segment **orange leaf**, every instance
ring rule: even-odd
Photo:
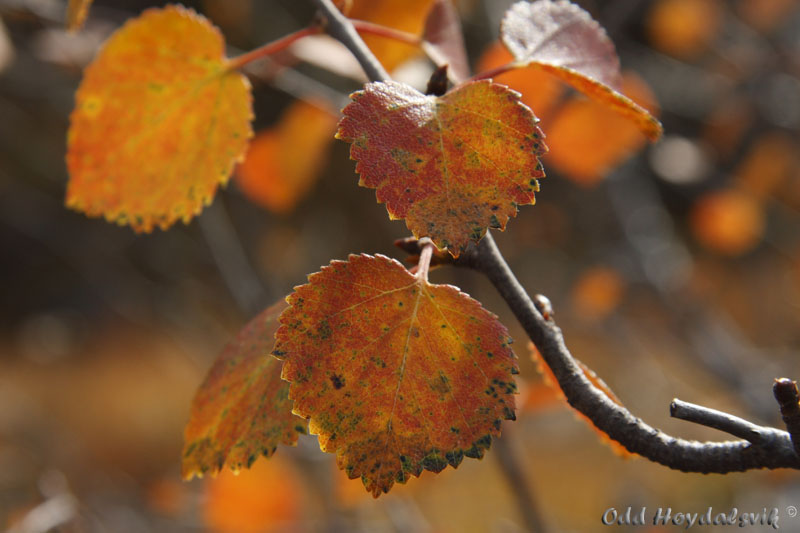
[[[548,130],[549,160],[551,164],[579,183],[590,185],[602,179],[605,175],[629,156],[646,141],[636,125],[605,105],[593,100],[575,99],[567,102],[550,122]],[[646,84],[635,76],[627,75],[623,79],[622,86],[639,100],[648,103],[648,107],[652,106],[653,96]]]
[[[259,132],[253,140],[243,163],[237,167],[235,176],[237,184],[252,201],[274,212],[287,213],[293,210],[297,204],[311,189],[323,163],[335,130],[336,118],[319,107],[303,101],[296,101],[288,109],[275,127]]]
[[[620,85],[619,61],[613,44],[599,24],[585,11],[575,4],[565,0],[539,0],[532,3],[516,2],[505,14],[501,27],[501,35],[503,42],[519,63],[545,70],[635,123],[650,140],[657,140],[662,131],[660,123],[645,110],[630,99],[614,89]]]
[[[521,101],[532,109],[538,118],[547,121],[548,117],[561,98],[564,91],[563,84],[554,76],[540,69],[529,69],[525,68],[507,71],[495,77],[494,81],[504,84],[521,93]],[[499,40],[488,47],[478,61],[476,71],[481,72],[505,65],[513,61],[513,56]]]
[[[422,32],[426,18],[434,0],[354,0],[349,18],[365,20],[417,35]],[[388,71],[395,69],[398,65],[420,53],[418,47],[383,37],[370,35],[364,35],[364,41]]]
[[[480,458],[491,443],[491,435],[499,435],[503,419],[514,419],[517,365],[505,327],[477,302],[450,285],[433,285],[409,273],[400,263],[384,256],[351,255],[348,261],[336,261],[309,277],[309,284],[298,287],[288,299],[291,306],[281,315],[274,355],[285,359],[283,377],[291,382],[290,394],[296,413],[310,418],[309,432],[318,435],[322,451],[337,453],[338,465],[352,478],[361,477],[365,486],[375,497],[389,490],[395,482],[404,483],[412,476],[419,476],[424,469],[439,473],[449,464],[456,468],[464,457]]]
[[[690,59],[705,51],[716,36],[722,24],[725,13],[724,4],[718,0],[658,0],[653,6],[648,14],[645,25],[652,45],[658,50],[682,59]],[[754,0],[748,0],[742,3],[755,3]]]
[[[203,518],[210,531],[217,533],[264,533],[272,531],[282,532],[302,530],[297,526],[301,516],[302,500],[302,488],[297,479],[297,475],[290,465],[280,460],[258,462],[251,469],[236,475],[230,472],[224,472],[215,479],[209,481],[203,501]]]
[[[584,271],[574,285],[572,292],[572,301],[578,315],[589,320],[601,320],[609,315],[618,305],[623,296],[624,284],[618,273],[610,268],[595,267]]]
[[[690,215],[691,227],[696,238],[706,247],[723,254],[734,256],[744,254],[756,246],[762,238],[766,223],[763,208],[753,197],[732,188],[711,192],[700,198],[692,208]]]
[[[82,27],[87,17],[89,9],[93,0],[69,0],[67,8],[66,18],[67,22],[66,24],[69,31],[77,31]]]
[[[137,231],[150,231],[156,224],[164,230],[180,218],[186,223],[212,200],[218,186],[227,182],[236,161],[242,157],[252,132],[250,122],[252,116],[250,86],[246,78],[237,72],[226,70],[223,36],[207,20],[193,11],[177,6],[149,10],[138,18],[128,22],[110,38],[87,70],[77,93],[68,136],[67,164],[70,176],[66,202],[69,207],[122,224],[129,224]]]
[[[545,383],[554,389],[558,397],[566,402],[566,398],[563,393],[554,374],[548,365],[544,361],[540,353],[533,343],[529,341],[528,346],[530,351],[532,360],[536,365],[537,369],[542,376]],[[592,370],[586,365],[579,360],[575,360],[582,373],[590,383],[607,397],[614,403],[620,406],[624,406],[620,400],[605,382]],[[601,441],[607,445],[618,455],[624,458],[632,457],[636,454],[629,452],[626,448],[616,441],[612,440],[606,433],[598,429],[590,419],[578,411],[573,409],[574,414],[588,424],[598,435]]]
[[[504,229],[509,218],[516,215],[518,205],[534,204],[534,192],[539,190],[538,178],[545,176],[538,157],[546,151],[536,118],[528,108],[519,102],[519,95],[505,87],[485,80],[461,85],[440,97],[424,95],[407,85],[395,82],[371,83],[351,96],[354,101],[344,109],[337,137],[352,143],[350,154],[358,163],[356,170],[361,174],[360,185],[375,188],[378,201],[385,203],[391,219],[404,219],[416,238],[427,236],[440,248],[448,248],[455,257],[465,249],[470,240],[477,241],[484,235],[488,227]]]
[[[226,464],[233,472],[245,467],[249,468],[259,455],[272,456],[278,444],[295,445],[299,434],[306,433],[307,422],[292,414],[292,403],[288,398],[288,384],[282,381],[280,375],[281,363],[268,354],[273,345],[278,316],[288,306],[281,300],[261,313],[243,328],[235,341],[227,345],[210,370],[193,401],[189,422],[185,428],[182,470],[184,479],[189,479],[194,475],[201,476],[207,472],[218,473]]]

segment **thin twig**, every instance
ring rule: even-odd
[[[670,403],[670,413],[672,417],[706,426],[723,431],[757,445],[761,443],[761,428],[753,423],[727,413],[675,399]]]
[[[219,199],[206,208],[199,220],[199,224],[221,276],[239,308],[249,316],[262,308],[268,300],[262,283],[250,262],[241,241],[222,201]]]
[[[508,483],[527,531],[542,533],[547,531],[535,496],[528,482],[521,464],[512,446],[511,438],[514,432],[510,432],[506,426],[502,437],[493,439],[493,454],[500,466],[505,478]]]
[[[229,60],[226,65],[229,70],[239,69],[255,60],[270,56],[284,50],[298,40],[304,37],[317,34],[323,30],[317,25],[301,29],[275,41],[268,43]]]
[[[508,72],[527,66],[514,61],[478,73],[468,79],[467,81],[475,81],[494,78]]]
[[[354,19],[349,20],[359,34],[369,34],[395,40],[407,44],[414,46],[421,46],[423,42],[422,38],[414,34],[402,31],[389,27],[367,21]]]

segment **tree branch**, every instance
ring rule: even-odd
[[[327,33],[332,37],[338,40],[347,47],[357,60],[371,81],[386,81],[390,79],[389,75],[377,59],[368,48],[348,19],[340,12],[330,0],[313,0],[325,19]]]
[[[781,414],[790,436],[797,454],[800,455],[800,397],[796,382],[786,378],[780,378],[775,380],[773,387],[773,394],[779,405]]]
[[[487,232],[478,245],[470,248],[453,261],[454,265],[472,268],[486,275],[504,299],[553,372],[569,404],[590,419],[594,425],[629,451],[671,468],[686,472],[723,473],[759,468],[777,468],[786,467],[800,469],[800,458],[795,450],[789,433],[777,429],[746,424],[760,435],[757,445],[747,441],[701,442],[676,438],[650,426],[613,401],[588,380],[566,346],[560,328],[554,323],[552,311],[542,314],[514,275],[494,242],[491,233]],[[314,0],[327,20],[327,32],[342,43],[354,54],[371,81],[386,81],[390,77],[360,38],[350,22],[335,7],[329,0]],[[728,417],[727,427],[734,430],[733,417],[719,413]]]
[[[612,402],[605,393],[595,388],[588,380],[565,345],[562,333],[550,315],[549,319],[544,318],[506,263],[491,236],[488,232],[478,246],[470,249],[456,261],[484,273],[500,293],[553,372],[570,405],[589,418],[595,426],[630,451],[671,468],[687,472],[724,473],[759,468],[776,468],[787,467],[800,469],[800,462],[788,433],[774,428],[754,426],[761,435],[758,446],[746,441],[704,442],[690,441],[674,437],[652,427],[633,415],[625,408]]]
[[[723,412],[682,401],[674,398],[670,405],[670,413],[672,417],[720,430],[750,442],[755,445],[760,445],[762,438],[762,428],[743,419]]]

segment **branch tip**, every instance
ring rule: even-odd
[[[776,378],[773,387],[773,393],[779,405],[781,415],[791,439],[796,454],[800,457],[800,396],[796,381],[786,378]]]

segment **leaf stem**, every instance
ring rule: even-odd
[[[430,239],[425,239],[420,242],[422,247],[417,266],[416,275],[417,279],[426,283],[428,282],[429,269],[435,246]]]
[[[528,66],[528,64],[514,61],[498,66],[476,74],[468,79],[467,81],[476,81],[493,78],[511,71]]]
[[[414,46],[422,46],[423,40],[421,37],[411,33],[367,21],[355,19],[349,19],[353,26],[360,34],[368,34],[396,40]]]
[[[237,70],[257,59],[272,55],[284,50],[296,41],[304,37],[316,34],[321,33],[322,29],[319,25],[312,25],[289,34],[279,39],[263,45],[250,51],[236,57],[228,60],[227,65],[227,70]]]

